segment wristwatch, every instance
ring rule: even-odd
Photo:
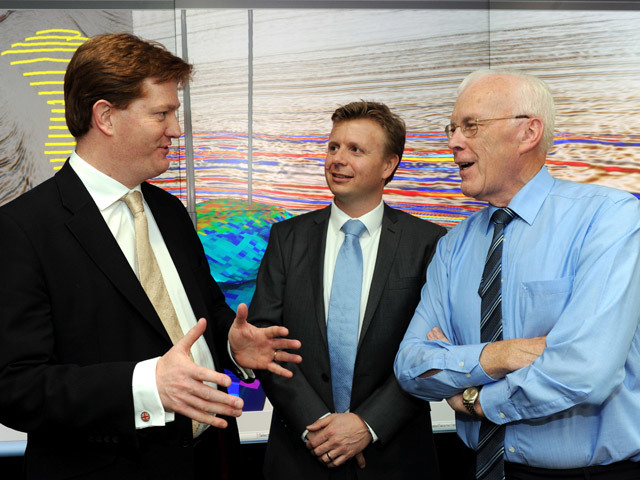
[[[471,415],[475,417],[479,417],[474,407],[476,401],[479,395],[480,389],[482,387],[477,387],[473,386],[475,387],[470,387],[464,390],[462,394],[462,399],[464,405]]]

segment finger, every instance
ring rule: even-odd
[[[180,383],[174,386],[169,393],[172,400],[172,404],[178,405],[177,409],[183,406],[194,408],[203,412],[208,412],[232,416],[240,416],[244,403],[242,399],[238,397],[224,392],[218,389],[195,380]]]
[[[366,466],[366,462],[363,454],[362,453],[358,453],[355,458],[358,466],[360,469],[364,469]]]
[[[242,398],[223,392],[216,388],[203,384],[199,384],[197,390],[190,394],[201,404],[195,406],[201,410],[207,412],[221,414],[225,415],[240,416],[244,403]],[[225,410],[218,410],[225,407]],[[217,410],[212,410],[212,408],[217,408]]]
[[[224,419],[220,417],[203,412],[196,409],[185,409],[185,411],[180,413],[200,423],[207,424],[213,427],[218,428],[225,428],[228,426],[228,422]]]
[[[206,401],[196,397],[194,397],[190,399],[191,401],[191,405],[187,406],[198,412],[198,417],[190,417],[202,422],[207,423],[207,417],[214,415],[219,415],[231,417],[240,417],[242,413],[242,409],[229,405],[228,401],[224,400],[220,402],[210,400]]]
[[[205,367],[198,366],[197,364],[193,363],[193,367],[189,373],[192,379],[198,382],[210,382],[225,388],[231,386],[231,378],[227,375]]]
[[[273,350],[298,350],[301,346],[301,342],[298,340],[282,338],[278,338],[273,340],[272,345]],[[298,363],[300,362],[295,362]]]
[[[439,327],[434,327],[428,332],[427,337],[430,340],[442,340],[442,337],[444,337],[443,333]]]
[[[322,437],[318,435],[313,438],[308,440],[306,447],[312,451],[314,455],[319,457],[323,455],[326,451],[330,449],[328,445],[325,445],[326,438]]]
[[[282,326],[273,326],[269,327],[262,328],[264,335],[269,339],[273,339],[272,346],[275,349],[291,349],[296,350],[301,347],[301,343],[299,340],[283,338],[288,336],[289,332],[287,328]]]
[[[175,344],[174,347],[178,346],[184,349],[188,352],[199,337],[203,334],[206,329],[207,322],[205,318],[200,318],[195,326],[190,329],[184,336],[184,337]]]
[[[267,370],[274,374],[281,376],[285,378],[292,378],[293,376],[293,372],[273,362],[272,362],[267,366]]]
[[[349,458],[349,457],[341,454],[336,451],[332,450],[331,451],[331,459],[332,461],[327,465],[329,468],[333,468],[338,467],[345,463]]]
[[[277,357],[273,360],[279,362],[297,363],[301,363],[302,359],[300,355],[290,353],[284,350],[277,349]]]

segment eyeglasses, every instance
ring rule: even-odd
[[[512,116],[496,118],[476,119],[473,121],[464,122],[462,125],[457,125],[453,123],[445,126],[445,132],[448,139],[451,139],[457,129],[460,128],[463,134],[467,139],[476,135],[478,131],[478,127],[483,123],[491,121],[503,120],[510,119],[514,119],[531,118],[527,115],[518,115],[516,116]]]

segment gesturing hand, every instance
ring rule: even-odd
[[[300,363],[303,358],[299,355],[288,353],[284,349],[299,349],[301,345],[300,341],[283,338],[289,333],[287,328],[278,326],[259,328],[247,322],[248,310],[246,304],[240,304],[237,311],[237,315],[229,332],[228,338],[232,353],[237,363],[246,368],[267,370],[271,372],[288,378],[292,377],[294,373],[275,362],[285,362]]]
[[[163,356],[159,359],[156,369],[156,382],[161,401],[165,410],[176,412],[203,423],[220,428],[224,428],[228,425],[225,420],[212,414],[237,417],[242,414],[243,399],[225,393],[202,382],[207,381],[227,388],[231,383],[231,379],[226,375],[204,367],[199,366],[192,361],[189,354],[190,348],[206,329],[206,320],[202,318],[192,329]]]

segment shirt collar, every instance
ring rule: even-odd
[[[526,184],[517,193],[511,200],[508,206],[513,211],[523,220],[530,225],[532,225],[551,189],[554,181],[553,177],[549,173],[544,165],[537,174]],[[498,208],[490,204],[487,213],[489,219],[492,215]],[[487,230],[491,223],[487,222]]]
[[[530,225],[533,223],[552,187],[554,180],[544,165],[540,170],[512,199],[509,206],[517,215]]]
[[[377,207],[360,217],[357,217],[365,226],[367,230],[363,235],[367,233],[370,235],[374,232],[381,226],[384,212],[384,202],[381,200]],[[335,204],[335,200],[332,200],[331,207],[330,221],[337,232],[340,231],[345,222],[352,218],[344,212]]]
[[[116,180],[103,173],[85,161],[74,151],[70,156],[69,162],[71,166],[89,192],[89,193],[101,212],[121,199],[127,193],[134,190],[141,191],[140,184],[131,190]]]

